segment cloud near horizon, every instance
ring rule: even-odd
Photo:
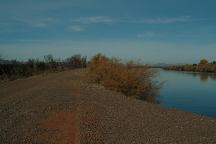
[[[77,18],[71,21],[74,22],[84,24],[96,24],[101,23],[105,24],[118,23],[138,23],[155,24],[171,24],[175,23],[190,22],[194,20],[192,17],[193,16],[188,16],[170,17],[166,17],[150,18],[140,19],[124,18],[120,18],[105,16],[92,16],[88,17],[83,17]]]
[[[192,16],[182,16],[178,17],[174,17],[160,18],[152,18],[140,20],[135,20],[130,22],[136,23],[140,23],[153,24],[171,24],[175,23],[190,22],[194,20],[193,18],[192,20]]]
[[[85,30],[86,29],[82,26],[78,25],[72,25],[68,27],[68,30],[76,32],[81,32]]]
[[[71,21],[74,22],[84,24],[96,24],[100,23],[107,24],[113,23],[115,20],[116,19],[106,16],[92,16],[88,17],[85,17],[77,18]]]

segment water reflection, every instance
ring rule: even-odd
[[[197,77],[201,80],[199,81],[206,82],[209,80],[216,80],[216,74],[202,73],[190,73],[195,77]]]

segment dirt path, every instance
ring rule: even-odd
[[[119,143],[125,144],[138,143],[154,144],[161,143],[198,144],[196,143],[211,144],[216,144],[216,120],[181,111],[161,108],[160,106],[150,104],[142,101],[129,99],[118,93],[107,90],[99,86],[85,83],[81,78],[85,71],[83,69],[53,74],[37,76],[26,79],[0,84],[0,143],[4,144],[15,143],[36,143],[45,144],[49,143],[58,144],[90,144],[104,143],[108,144]]]
[[[0,87],[0,142],[4,144],[11,143],[29,143],[33,142],[38,143],[48,143],[49,140],[51,144],[56,137],[59,140],[54,143],[69,143],[66,141],[72,141],[76,142],[74,130],[78,127],[79,121],[75,122],[77,115],[77,109],[79,93],[80,89],[77,85],[78,81],[77,79],[78,77],[79,71],[69,72],[67,72],[37,76],[22,80],[19,80],[2,84]],[[64,142],[59,142],[61,138]],[[47,139],[42,138],[47,136]],[[65,125],[61,125],[62,122]]]

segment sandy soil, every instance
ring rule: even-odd
[[[201,116],[187,112],[171,109],[166,109],[159,106],[151,104],[141,101],[127,98],[119,93],[107,90],[100,86],[86,83],[82,78],[86,70],[73,70],[59,73],[36,76],[25,79],[8,82],[0,83],[0,143],[5,144],[13,143],[17,144],[23,143],[58,144],[109,143],[116,143],[129,144],[133,143],[158,144],[156,143],[171,144],[196,144],[200,143],[207,144],[216,144],[216,120],[211,118]]]

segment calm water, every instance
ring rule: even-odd
[[[165,106],[165,107],[181,109],[181,110],[188,111],[212,117],[216,117],[216,75],[206,74],[200,74],[185,72],[168,71],[162,70],[159,69],[159,73],[157,77],[154,79],[160,82],[164,82],[161,89],[160,88],[158,99],[161,105]]]

